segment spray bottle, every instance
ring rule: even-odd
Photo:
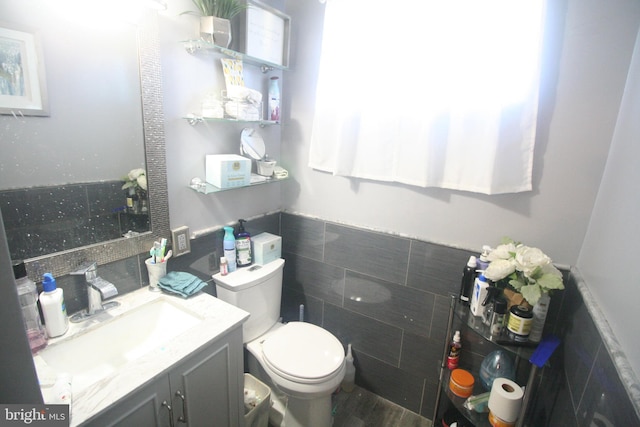
[[[355,367],[353,362],[352,349],[352,345],[348,343],[348,349],[347,354],[345,360],[345,375],[341,385],[343,390],[346,392],[352,392],[355,386]]]
[[[449,351],[447,359],[447,365],[448,369],[453,370],[458,368],[461,349],[462,346],[461,343],[460,331],[455,331],[454,335],[449,347]]]
[[[232,227],[227,226],[223,228],[225,232],[223,239],[223,244],[224,256],[227,261],[227,268],[229,273],[236,271],[236,245],[235,238]]]
[[[245,229],[243,224],[247,221],[243,219],[239,219],[239,227],[235,243],[237,259],[237,266],[242,267],[251,265],[252,261],[252,256],[250,234]]]
[[[468,305],[470,301],[473,289],[474,282],[476,275],[477,263],[475,255],[470,257],[464,269],[462,278],[461,283],[459,299],[463,304]]]

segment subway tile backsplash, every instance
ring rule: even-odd
[[[432,418],[451,298],[458,294],[462,270],[472,252],[444,246],[331,223],[287,213],[276,213],[248,222],[247,228],[253,236],[264,231],[283,236],[284,277],[281,314],[285,321],[299,320],[299,305],[304,304],[305,321],[320,325],[333,333],[345,347],[352,342],[356,369],[356,384],[427,418]],[[535,392],[529,415],[529,427],[554,426],[572,427],[596,425],[635,426],[640,422],[601,337],[601,333],[586,309],[573,272],[565,272],[566,291],[553,296],[545,330],[560,336],[562,343],[545,369],[538,371],[539,385]],[[221,230],[191,241],[191,253],[171,259],[168,270],[188,271],[208,282],[205,292],[216,295],[211,276],[217,272],[223,234]],[[105,278],[119,284],[120,294],[149,284],[143,255],[98,268]],[[483,357],[498,347],[476,336],[474,332],[462,329],[463,349],[460,366],[477,374]],[[70,313],[86,305],[86,289],[75,279],[65,276],[57,281],[64,289]],[[519,369],[519,382],[526,382],[527,369]]]

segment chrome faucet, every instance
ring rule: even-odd
[[[118,295],[118,291],[114,284],[98,276],[97,271],[97,262],[90,262],[80,266],[77,270],[70,273],[72,275],[84,275],[87,287],[88,303],[87,309],[73,315],[70,319],[73,322],[80,322],[111,308],[119,306],[119,302],[113,301],[107,302],[103,304],[103,300],[109,299]]]

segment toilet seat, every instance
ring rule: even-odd
[[[301,322],[290,322],[268,336],[262,343],[262,353],[264,362],[279,376],[298,383],[311,384],[323,382],[338,372],[344,365],[344,350],[339,340],[329,332],[313,324]]]

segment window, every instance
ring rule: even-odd
[[[424,187],[432,186],[491,194],[531,190],[531,175],[538,103],[539,63],[545,0],[398,0],[392,3],[369,0],[329,0],[327,3],[309,163],[311,167],[338,175],[402,183]]]

